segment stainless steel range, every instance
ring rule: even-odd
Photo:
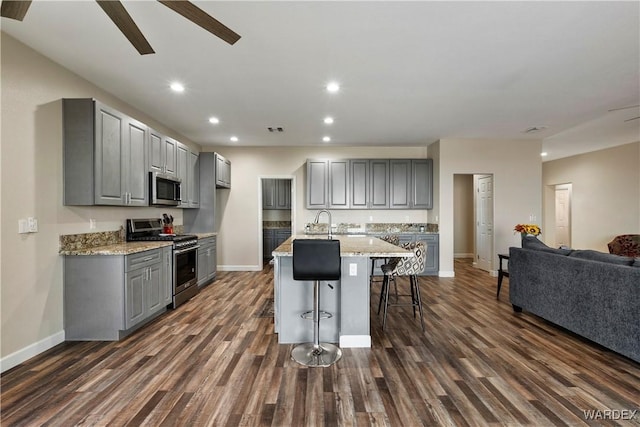
[[[150,219],[127,219],[126,224],[127,225],[126,236],[127,241],[173,241],[173,300],[172,307],[175,308],[185,302],[198,293],[197,278],[197,259],[198,239],[196,235],[187,235],[163,234],[163,221],[159,218],[154,218]]]

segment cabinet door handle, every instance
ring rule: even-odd
[[[144,258],[143,261],[148,261],[153,260],[153,256],[151,256]]]

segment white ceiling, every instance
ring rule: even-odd
[[[318,145],[325,134],[331,136],[333,145],[407,146],[422,145],[445,138],[541,139],[550,159],[640,140],[640,120],[623,121],[640,115],[639,107],[607,113],[609,109],[640,104],[640,2],[558,2],[296,1],[197,1],[193,2],[242,36],[232,47],[156,1],[124,1],[125,6],[157,54],[140,56],[94,1],[35,1],[22,22],[2,18],[2,30],[201,145]],[[342,91],[329,95],[323,88],[331,79],[341,83]],[[175,79],[185,83],[186,92],[173,94],[167,85]],[[544,131],[528,135],[522,131],[533,126],[548,126]],[[284,133],[268,133],[268,126],[283,126]],[[322,120],[327,114],[335,118],[334,125],[325,125]],[[207,121],[210,116],[218,116],[221,122],[214,126]],[[240,139],[235,143],[228,141],[232,134]]]

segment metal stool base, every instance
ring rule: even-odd
[[[295,346],[291,352],[291,356],[296,362],[305,366],[314,367],[328,367],[337,362],[342,357],[342,352],[340,348],[330,343],[320,343],[317,348],[313,343],[305,343]]]

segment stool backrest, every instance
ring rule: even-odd
[[[402,245],[403,248],[413,251],[414,256],[410,258],[400,258],[394,269],[393,273],[397,275],[416,275],[422,273],[426,264],[427,247],[421,242],[411,242]]]
[[[293,242],[293,276],[294,280],[315,280],[330,281],[339,280],[341,276],[340,240],[316,239],[295,239]]]
[[[382,240],[397,246],[399,245],[399,237],[398,235],[388,234],[390,235],[385,235],[380,238]]]

